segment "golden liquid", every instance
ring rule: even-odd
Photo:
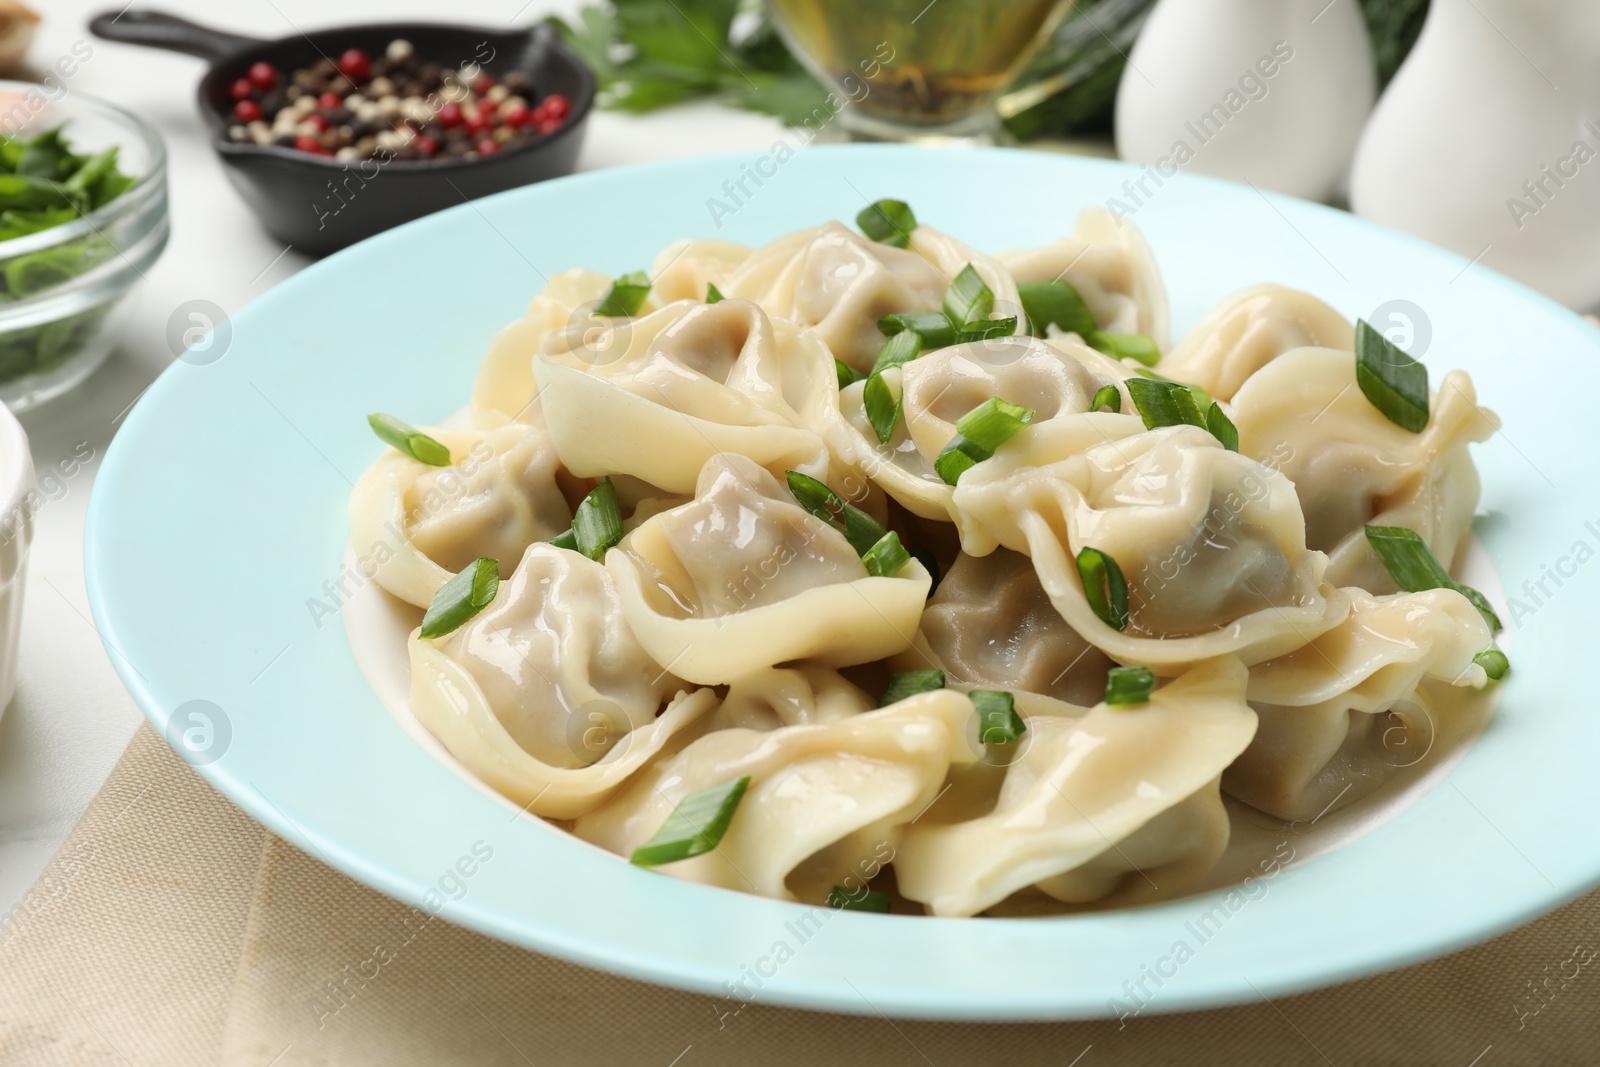
[[[791,47],[816,74],[840,88],[856,107],[888,122],[932,126],[952,124],[984,108],[1010,80],[1070,4],[1071,0],[884,0],[769,0],[776,22]]]

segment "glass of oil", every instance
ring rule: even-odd
[[[1074,0],[768,0],[773,20],[792,52],[834,92],[807,129],[837,122],[846,134],[857,140],[990,143],[999,128],[993,102],[1071,6]]]

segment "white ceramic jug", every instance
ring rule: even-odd
[[[1380,102],[1362,138],[1350,178],[1352,209],[1365,217],[1415,234],[1509,275],[1578,310],[1600,305],[1600,3],[1595,0],[1434,0],[1420,39]]]
[[[1148,164],[1167,176],[1181,169],[1252,183],[1260,188],[1325,201],[1340,188],[1375,95],[1375,75],[1369,38],[1356,0],[1172,0],[1160,0],[1146,21],[1122,76],[1116,102],[1115,129],[1118,152],[1126,160]]]

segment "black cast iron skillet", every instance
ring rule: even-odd
[[[303,252],[320,255],[337,250],[393,226],[470,199],[568,173],[573,169],[595,93],[594,75],[549,26],[510,30],[417,22],[369,23],[290,35],[271,42],[219,31],[152,10],[103,13],[90,21],[91,32],[104,39],[177,51],[208,60],[211,66],[198,85],[198,103],[227,176],[270,233]],[[532,79],[538,97],[561,92],[573,107],[566,123],[553,133],[474,159],[345,163],[279,146],[229,141],[227,134],[233,102],[227,90],[256,61],[265,60],[286,74],[355,47],[378,56],[395,38],[409,40],[420,57],[454,68],[470,60],[497,77],[517,69]]]

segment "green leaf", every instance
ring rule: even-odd
[[[27,141],[16,167],[16,173],[23,176],[54,181],[64,180],[75,168],[75,160],[62,136],[62,127],[58,127],[42,132]]]
[[[892,578],[899,574],[912,558],[902,545],[897,531],[889,531],[865,553],[861,554],[861,560],[870,576]]]
[[[1503,627],[1487,598],[1477,590],[1455,581],[1417,533],[1404,527],[1368,525],[1365,529],[1366,538],[1398,586],[1409,593],[1439,588],[1454,590],[1468,599],[1479,612],[1493,632],[1499,632]]]
[[[1239,440],[1237,429],[1218,402],[1212,402],[1205,415],[1205,426],[1228,451],[1238,452]]]
[[[907,248],[910,238],[917,225],[917,221],[911,208],[903,201],[884,199],[875,202],[858,213],[856,221],[859,228],[870,240],[899,248]]]
[[[1103,408],[1113,413],[1121,413],[1121,393],[1115,385],[1109,385],[1100,388],[1095,394],[1091,402],[1090,412],[1094,412]]]
[[[602,561],[607,551],[619,542],[623,534],[619,503],[614,486],[608,476],[581,501],[574,515],[573,530],[576,550],[593,561]]]
[[[1064,280],[1055,280],[1020,282],[1017,287],[1022,305],[1030,325],[1030,332],[1037,336],[1046,336],[1048,326],[1054,325],[1064,331],[1077,334],[1086,339],[1096,333],[1097,327],[1092,314],[1076,289]]]
[[[946,688],[946,678],[943,671],[935,669],[896,671],[891,673],[889,686],[878,702],[878,707],[882,708],[919,694]]]
[[[898,397],[894,395],[881,373],[874,373],[867,379],[862,396],[865,414],[880,443],[886,444],[890,441],[901,418],[903,395]]]
[[[988,319],[994,310],[994,294],[969,262],[951,283],[946,292],[943,302],[943,310],[953,324],[959,327],[968,323]]]
[[[1147,429],[1179,425],[1192,425],[1207,429],[1206,419],[1192,392],[1180,383],[1162,380],[1133,377],[1125,382],[1131,398]]]
[[[815,517],[828,523],[841,532],[859,555],[864,555],[886,534],[885,528],[869,515],[850,504],[819,480],[795,471],[787,471],[786,478],[788,487],[799,505]]]
[[[885,914],[889,913],[892,905],[892,897],[887,893],[868,889],[864,886],[854,891],[842,886],[833,886],[827,898],[827,905],[838,910],[856,911]]]
[[[1123,573],[1115,558],[1092,547],[1086,547],[1077,554],[1076,565],[1088,604],[1100,620],[1115,630],[1124,631],[1129,623],[1129,608],[1127,584]]]
[[[1026,724],[1015,710],[1014,699],[1010,692],[990,690],[972,690],[968,695],[978,715],[979,727],[979,742],[986,744],[1007,744],[1017,742],[1026,731]]]
[[[961,474],[974,465],[991,457],[997,449],[1031,421],[1037,412],[996,398],[990,398],[963,415],[955,424],[956,434],[935,461],[935,470],[948,485],[956,485]]]
[[[863,375],[839,359],[834,358],[835,368],[838,385],[841,390],[858,381],[862,380]]]
[[[1145,366],[1153,366],[1161,359],[1160,352],[1152,339],[1142,334],[1112,333],[1093,331],[1084,338],[1090,346],[1115,359],[1132,359]]]
[[[637,314],[647,298],[651,288],[650,279],[644,271],[627,273],[614,281],[592,311],[594,316],[601,317],[630,317]]]
[[[1017,317],[1008,317],[1001,319],[989,319],[964,324],[957,330],[957,343],[966,343],[1000,337],[1011,336],[1016,332]]]
[[[452,577],[435,593],[422,621],[419,636],[424,639],[434,639],[451,633],[488,606],[495,598],[499,586],[498,562],[491,558],[479,558]]]
[[[450,465],[451,458],[449,449],[438,441],[395,417],[380,412],[368,415],[368,423],[379,438],[402,453],[424,464],[441,467]]]
[[[1491,681],[1499,681],[1507,674],[1510,668],[1509,660],[1499,648],[1492,648],[1478,654],[1474,658],[1474,662],[1483,668],[1487,677]]]
[[[880,349],[870,373],[874,376],[880,375],[889,368],[900,366],[918,356],[922,350],[922,336],[914,330],[903,330],[892,335]]]
[[[920,349],[928,351],[956,344],[956,328],[942,311],[925,313],[897,313],[884,316],[878,321],[878,328],[886,337],[893,338],[908,332],[915,333],[920,340]]]
[[[714,283],[708,283],[705,303],[709,305],[718,303],[725,299],[724,295]]]
[[[1363,320],[1357,320],[1355,352],[1357,383],[1368,400],[1392,422],[1413,433],[1419,433],[1426,427],[1429,417],[1429,394],[1428,373],[1425,366],[1391,343],[1380,333]]]
[[[1109,707],[1146,704],[1155,686],[1155,677],[1150,668],[1145,666],[1119,666],[1109,669],[1104,701]]]
[[[570,526],[567,530],[550,539],[548,543],[554,547],[578,551],[578,544],[575,530]]]
[[[656,866],[689,858],[711,851],[722,839],[751,781],[748,775],[693,793],[681,800],[663,825],[649,840],[631,852],[631,863],[641,866]]]

